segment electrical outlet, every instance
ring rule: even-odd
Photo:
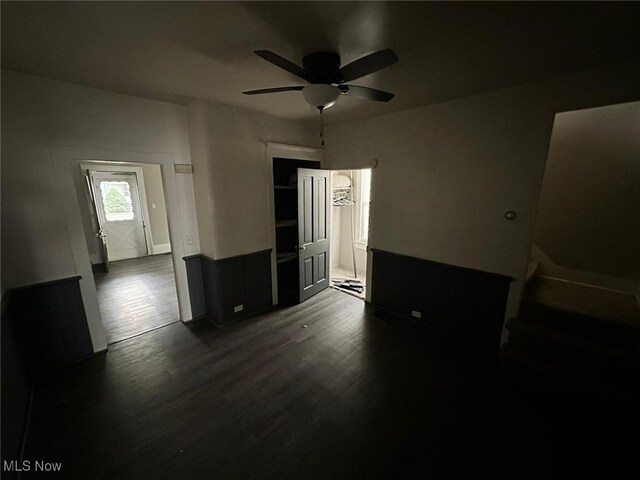
[[[411,313],[412,317],[420,319],[422,316],[421,312],[413,310]]]
[[[185,234],[185,243],[188,245],[192,245],[193,243],[193,236],[191,234],[187,234],[186,236]]]
[[[244,307],[243,304],[241,304],[234,307],[234,313],[237,313],[243,311]]]

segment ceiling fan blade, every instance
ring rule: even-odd
[[[384,49],[361,58],[344,66],[340,70],[343,77],[343,82],[351,81],[375,72],[387,67],[395,63],[399,60],[396,54],[390,49]]]
[[[262,58],[275,65],[307,81],[311,81],[310,77],[303,68],[284,58],[270,51],[266,50],[257,50],[253,52]]]
[[[289,86],[287,87],[278,87],[272,88],[262,89],[247,91],[243,92],[243,94],[248,95],[252,95],[270,93],[274,93],[288,91],[298,91],[303,90],[304,86]]]
[[[338,86],[342,93],[362,99],[383,102],[389,102],[395,95],[392,93],[367,87],[342,84]]]

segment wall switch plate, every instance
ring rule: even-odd
[[[189,234],[185,235],[185,243],[188,245],[192,245],[193,243],[193,236]]]
[[[415,311],[415,310],[411,312],[412,317],[417,318],[421,318],[422,316],[421,312],[419,311]]]
[[[237,313],[243,311],[244,307],[242,304],[241,304],[234,307],[234,313]]]

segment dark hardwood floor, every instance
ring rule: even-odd
[[[482,478],[486,473],[513,478],[548,478],[565,473],[570,478],[581,464],[594,473],[603,457],[595,454],[602,444],[625,460],[627,446],[581,419],[573,421],[561,411],[539,410],[539,403],[501,383],[496,360],[422,326],[407,321],[377,316],[364,302],[329,288],[302,304],[240,321],[218,329],[203,321],[188,324],[176,323],[113,345],[107,353],[66,369],[40,382],[36,389],[32,423],[25,458],[62,462],[61,474],[39,474],[44,477],[90,479],[357,479]],[[603,463],[610,473],[622,463]]]
[[[94,275],[102,321],[109,344],[116,342],[180,320],[174,274],[171,254],[164,254],[112,262],[108,273],[99,273]]]

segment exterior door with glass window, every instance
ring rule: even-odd
[[[144,256],[148,254],[144,229],[145,227],[141,213],[141,208],[136,176],[135,173],[121,173],[99,172],[91,171],[95,192],[96,204],[105,235],[109,261],[114,261]]]

